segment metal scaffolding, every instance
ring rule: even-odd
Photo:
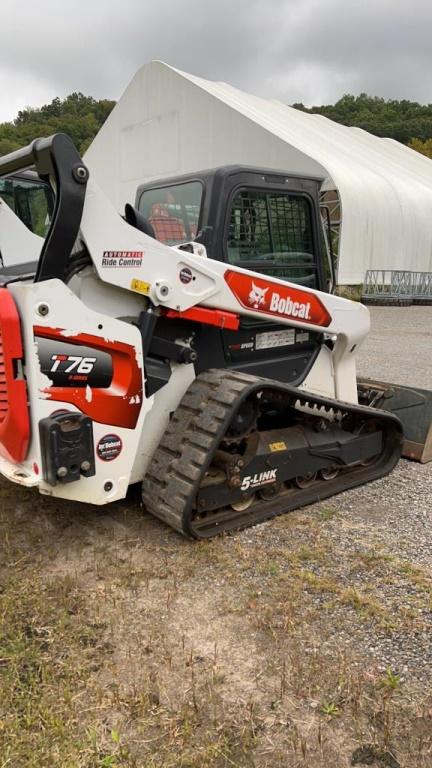
[[[338,191],[335,188],[334,190],[322,191],[320,197],[320,204],[321,208],[327,208],[329,212],[330,226],[330,232],[327,231],[327,236],[331,241],[333,253],[336,258],[336,265],[338,264],[341,223],[341,203]],[[328,230],[327,223],[327,217],[323,215],[323,224],[326,230]]]
[[[374,304],[408,306],[414,304],[432,304],[432,272],[426,272],[399,270],[367,270],[362,293],[362,301],[367,304]]]

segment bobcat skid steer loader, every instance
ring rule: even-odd
[[[355,355],[370,326],[366,307],[310,287],[208,258],[200,238],[176,247],[165,245],[122,218],[94,183],[69,137],[60,134],[44,139],[0,159],[0,177],[32,166],[55,189],[55,208],[34,276],[4,276],[0,294],[0,472],[8,479],[51,496],[102,505],[125,497],[129,484],[141,482],[145,508],[183,534],[200,539],[260,521],[386,475],[400,459],[404,430],[397,415],[358,402]],[[247,363],[217,353],[231,335],[231,350],[249,344]],[[7,216],[0,228],[0,251],[12,247]],[[363,402],[381,399],[376,385],[362,391]],[[267,341],[274,334],[289,334],[282,346]],[[245,335],[261,337],[253,342],[243,340]],[[130,210],[127,219],[140,226]]]

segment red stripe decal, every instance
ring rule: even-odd
[[[182,312],[175,311],[170,309],[166,311],[166,317],[190,320],[225,329],[234,330],[238,330],[240,321],[238,315],[231,312],[206,308],[198,306],[189,309]]]

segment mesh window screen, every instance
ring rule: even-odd
[[[284,193],[244,190],[237,194],[232,204],[228,238],[228,258],[230,263],[241,265],[263,273],[288,279],[312,287],[316,286],[316,270],[313,249],[312,227],[309,204],[305,198]]]

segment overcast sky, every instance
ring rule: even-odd
[[[333,102],[345,93],[367,92],[372,95],[432,102],[432,0],[256,0],[86,0],[0,0],[1,16],[0,69],[0,121],[12,119],[21,107],[41,105],[76,90],[95,97],[118,98],[140,65],[152,59],[160,59],[187,71],[210,79],[221,80],[256,94],[281,99],[288,103],[319,104]]]

